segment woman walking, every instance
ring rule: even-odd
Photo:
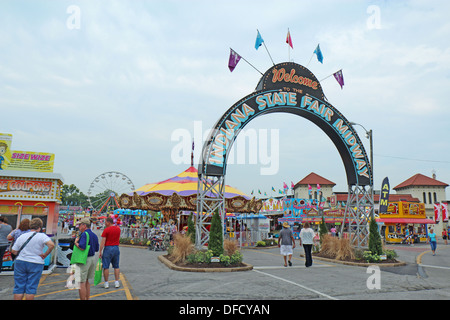
[[[432,252],[433,252],[433,256],[437,255],[435,253],[437,245],[436,234],[435,232],[434,234],[434,229],[430,229],[430,231],[428,235],[428,242],[430,243]]]
[[[312,264],[312,257],[311,253],[315,235],[314,231],[310,228],[310,224],[306,221],[303,228],[300,233],[300,245],[303,245],[305,253],[305,258],[306,260],[305,265],[308,269]]]

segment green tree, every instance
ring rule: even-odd
[[[208,249],[213,251],[214,256],[219,256],[224,253],[223,252],[223,232],[221,219],[219,215],[218,210],[216,210],[212,217],[211,224],[210,232],[209,236]]]
[[[325,223],[324,217],[322,217],[322,221],[319,227],[320,244],[322,244],[323,237],[327,234],[328,234],[328,230]]]
[[[373,212],[372,213],[371,218],[369,226],[369,251],[373,254],[381,255],[382,253],[382,245],[381,238],[375,218]]]
[[[191,212],[189,216],[188,223],[188,229],[186,233],[190,238],[192,243],[195,244],[195,239],[196,235],[195,226],[193,219],[193,213]]]
[[[85,208],[89,206],[89,204],[88,197],[77,188],[74,184],[68,185],[64,184],[62,187],[61,192],[61,197],[62,205],[66,205],[81,206]]]

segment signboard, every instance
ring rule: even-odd
[[[310,73],[306,86],[304,80],[300,81],[300,70],[304,67],[291,63],[284,63],[270,68],[263,77],[257,88],[263,88],[247,96],[236,103],[221,117],[214,127],[203,148],[201,165],[199,169],[199,174],[203,173],[212,176],[223,176],[226,172],[227,157],[232,145],[238,134],[250,121],[261,115],[276,112],[292,113],[303,117],[311,121],[324,131],[333,142],[339,152],[345,168],[349,185],[372,185],[372,171],[364,148],[357,134],[346,118],[335,108],[324,100],[323,93],[316,79]],[[285,70],[283,78],[279,74],[282,66]]]
[[[0,133],[0,170],[7,170],[29,171],[42,172],[53,172],[53,170],[55,155],[51,153],[46,153],[30,151],[19,151],[11,150],[12,135],[10,134]]]
[[[385,177],[382,183],[380,199],[379,206],[379,213],[382,213],[387,212],[389,197],[390,188],[389,183],[388,177]]]
[[[0,193],[3,195],[14,195],[18,196],[25,195],[40,195],[47,196],[51,194],[53,183],[49,181],[41,181],[25,179],[0,179]]]

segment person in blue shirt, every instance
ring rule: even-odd
[[[433,252],[433,256],[437,255],[435,253],[437,245],[436,236],[436,234],[433,229],[430,229],[430,232],[428,234],[428,241],[426,241],[430,243],[432,252]]]
[[[87,246],[87,238],[86,233],[90,234],[89,235],[89,244],[90,246],[87,259],[86,264],[78,264],[81,273],[80,280],[80,287],[79,292],[80,300],[89,300],[90,296],[90,286],[89,279],[93,279],[95,275],[95,271],[96,263],[95,255],[99,250],[99,243],[97,235],[90,229],[91,223],[89,218],[84,218],[80,220],[79,229],[81,233],[79,237],[75,240],[75,244],[80,250],[85,250]]]

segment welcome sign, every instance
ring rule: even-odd
[[[306,68],[293,63],[284,63],[274,66],[265,73],[257,87],[262,89],[245,97],[233,105],[219,120],[214,127],[204,147],[202,154],[202,162],[199,168],[199,173],[215,176],[225,175],[227,155],[233,143],[240,131],[253,119],[261,115],[276,112],[293,113],[311,121],[323,130],[333,142],[339,152],[344,164],[349,185],[372,185],[372,171],[364,148],[357,134],[346,118],[335,108],[324,100],[323,92],[319,83],[312,73],[306,74]]]

